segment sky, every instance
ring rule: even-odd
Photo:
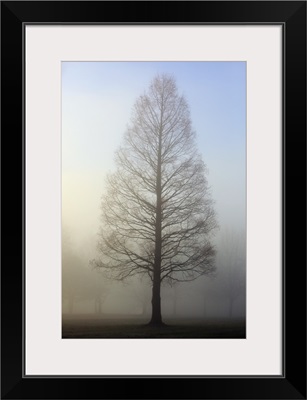
[[[136,100],[147,88],[157,73],[171,73],[176,80],[179,93],[184,94],[189,105],[193,129],[196,133],[198,149],[201,154],[209,172],[207,177],[215,205],[220,230],[245,231],[246,216],[246,62],[62,62],[62,222],[64,229],[68,230],[73,242],[84,248],[93,248],[100,223],[100,200],[104,190],[106,173],[115,169],[114,160],[114,152],[120,145],[131,116],[132,107]]]

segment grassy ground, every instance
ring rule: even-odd
[[[223,320],[212,319],[208,320],[186,319],[165,319],[166,326],[160,327],[154,327],[145,325],[149,321],[139,318],[123,318],[119,319],[111,318],[83,318],[76,316],[71,316],[67,318],[64,316],[62,326],[62,338],[157,338],[245,338],[245,320]]]

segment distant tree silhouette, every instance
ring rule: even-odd
[[[75,312],[75,307],[78,302],[89,300],[94,302],[94,313],[102,313],[102,306],[109,292],[109,288],[106,284],[105,279],[101,274],[96,271],[91,271],[88,267],[87,263],[79,256],[73,248],[69,237],[66,231],[63,231],[62,248],[62,302],[67,301],[67,313],[71,314]]]
[[[83,290],[82,288],[84,280],[84,269],[82,264],[82,260],[78,257],[72,249],[70,239],[66,231],[63,232],[62,247],[62,300],[66,300],[68,305],[68,313],[73,313],[75,304],[78,299],[80,295],[80,291]]]
[[[107,192],[103,197],[101,206],[102,216],[102,225],[98,247],[100,256],[91,262],[97,267],[105,269],[113,279],[122,280],[135,275],[148,275],[152,284],[152,310],[151,325],[162,325],[161,306],[161,284],[178,282],[191,281],[214,270],[215,251],[210,239],[217,225],[215,215],[206,177],[206,168],[196,148],[195,135],[192,129],[188,104],[183,96],[179,95],[174,77],[167,75],[158,75],[152,81],[147,91],[139,97],[134,105],[131,122],[125,134],[123,144],[116,153],[117,170],[107,177]]]
[[[142,311],[142,316],[144,316],[148,313],[150,302],[150,289],[148,279],[146,276],[142,277],[147,279],[135,279],[132,286],[130,286],[131,288],[131,292],[132,298],[135,298],[137,302],[141,307]]]
[[[228,317],[232,319],[235,301],[240,297],[245,300],[246,276],[246,254],[245,239],[242,233],[241,235],[235,232],[226,232],[222,238],[221,250],[221,254],[220,258],[221,262],[221,272],[220,276],[222,283],[221,291],[228,303]]]

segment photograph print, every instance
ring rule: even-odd
[[[246,62],[222,62],[62,62],[62,330],[62,339],[82,338],[167,338],[240,339],[246,337]]]

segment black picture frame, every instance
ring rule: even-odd
[[[255,1],[139,2],[69,1],[2,1],[1,6],[1,78],[2,90],[1,121],[2,193],[1,200],[2,230],[1,249],[1,395],[3,399],[142,399],[188,399],[306,399],[306,1]],[[25,204],[24,155],[24,84],[23,80],[24,50],[23,34],[25,25],[30,23],[49,24],[214,24],[282,24],[284,33],[283,98],[284,110],[283,133],[283,201],[284,289],[283,376],[189,377],[116,377],[108,378],[98,377],[50,376],[35,377],[23,376],[24,354],[24,315],[23,311],[24,303],[25,234],[24,217]]]

